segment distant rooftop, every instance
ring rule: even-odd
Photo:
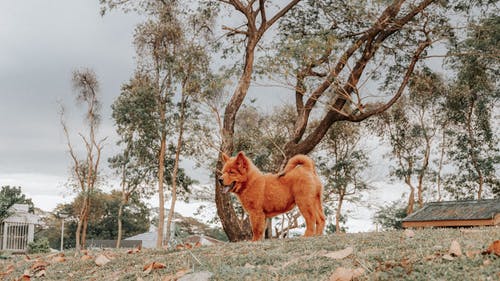
[[[479,200],[456,201],[434,202],[428,203],[422,208],[413,213],[404,219],[403,222],[423,221],[468,220],[474,220],[493,219],[495,215],[500,214],[500,198],[495,199]]]

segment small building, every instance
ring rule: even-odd
[[[29,206],[25,204],[15,204],[8,209],[11,215],[0,222],[0,250],[3,250],[15,252],[24,252],[27,250],[28,244],[34,240],[34,233],[35,225],[41,224],[40,217],[29,212]]]
[[[491,226],[500,225],[500,198],[495,199],[479,200],[456,201],[434,202],[426,204],[420,209],[403,219],[402,226],[405,228],[438,227],[460,227],[483,226]]]

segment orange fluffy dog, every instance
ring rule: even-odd
[[[249,216],[252,227],[253,241],[261,240],[266,224],[265,220],[293,209],[296,204],[306,221],[306,229],[305,236],[321,235],[325,225],[325,217],[322,205],[322,194],[323,188],[315,169],[312,159],[304,155],[296,155],[289,160],[283,172],[279,174],[263,174],[245,155],[240,151],[236,157],[230,157],[223,153],[224,166],[219,181],[224,188],[223,192],[232,192],[236,194]]]

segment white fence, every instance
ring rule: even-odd
[[[19,252],[25,252],[27,248],[29,242],[33,242],[34,225],[29,223],[21,222],[2,222],[0,225],[0,250],[3,250]]]

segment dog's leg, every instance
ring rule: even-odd
[[[320,193],[318,194],[315,201],[315,207],[316,211],[315,215],[316,219],[316,235],[322,235],[325,225],[325,221],[326,219],[323,210],[322,202]]]
[[[306,222],[306,231],[304,235],[306,237],[313,236],[315,233],[316,222],[316,218],[314,206],[314,202],[310,202],[313,200],[301,200],[300,202],[296,202],[298,207],[304,218]]]
[[[262,240],[264,231],[266,224],[265,220],[265,216],[262,212],[262,214],[258,213],[254,213],[249,215],[250,220],[252,227],[253,237],[252,241],[257,241]]]

